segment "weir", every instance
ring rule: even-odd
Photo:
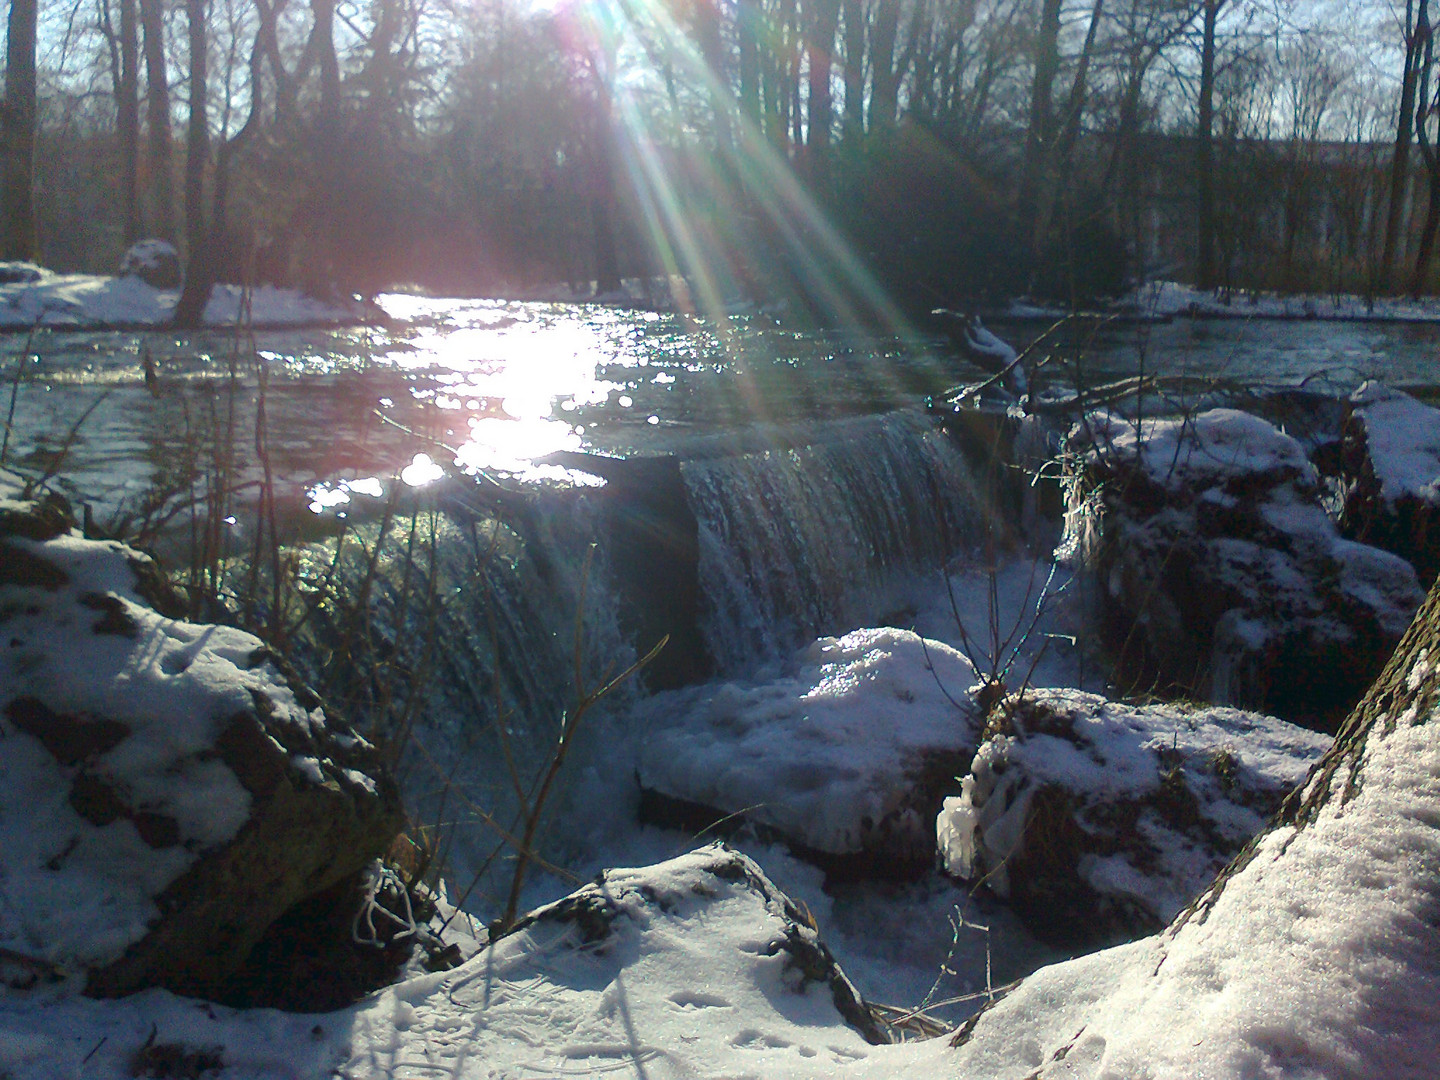
[[[679,465],[699,532],[699,577],[703,594],[702,636],[718,671],[736,672],[781,655],[818,635],[837,633],[874,622],[892,610],[901,580],[922,572],[938,577],[949,557],[980,540],[984,529],[982,500],[970,464],[945,434],[920,413],[901,412],[825,424],[806,442],[723,457],[690,458]]]

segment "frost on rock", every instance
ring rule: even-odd
[[[734,814],[778,834],[803,854],[838,869],[922,873],[934,863],[934,817],[944,790],[967,760],[977,741],[977,714],[965,692],[977,679],[969,662],[954,649],[902,629],[861,629],[839,638],[820,638],[799,655],[795,674],[768,682],[716,684],[658,695],[645,704],[635,723],[645,734],[638,761],[639,780],[647,795],[641,811],[653,820],[698,830]]]
[[[1129,421],[1104,413],[1087,416],[1071,435],[1083,457],[1067,509],[1068,550],[1100,579],[1100,623],[1123,677],[1164,692],[1259,710],[1330,731],[1379,671],[1424,595],[1411,565],[1394,554],[1344,539],[1323,509],[1320,478],[1300,443],[1261,418],[1232,409],[1214,409],[1189,418]]]
[[[1191,709],[1179,706],[1127,706],[1074,690],[1044,690],[1013,696],[997,705],[959,797],[946,799],[937,823],[941,856],[948,872],[1007,898],[1038,934],[1059,941],[1086,941],[1157,928],[1172,919],[1255,834],[1331,743],[1325,736],[1268,717],[1225,708]]]
[[[928,1075],[987,1077],[1060,1076],[1096,1080],[1101,1077],[1312,1077],[1426,1080],[1435,1075],[1435,1051],[1440,1042],[1440,938],[1435,929],[1440,896],[1440,633],[1440,590],[1434,590],[1392,659],[1305,783],[1287,798],[1267,831],[1244,849],[1204,894],[1157,936],[1040,970],[969,1024]]]
[[[1354,410],[1351,424],[1346,428],[1345,461],[1350,478],[1341,522],[1347,533],[1407,558],[1427,585],[1440,574],[1440,410],[1425,405],[1410,396],[1377,383],[1367,381],[1350,398]]]
[[[88,992],[109,996],[156,984],[189,993],[214,993],[275,918],[297,902],[338,882],[383,850],[399,825],[398,801],[372,750],[327,716],[310,693],[286,677],[259,638],[235,628],[182,621],[179,601],[149,558],[117,542],[84,539],[59,501],[24,501],[7,477],[0,491],[0,808],[0,948],[65,971],[88,972]]]

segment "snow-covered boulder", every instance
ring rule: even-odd
[[[741,963],[754,969],[736,981],[737,992],[767,983],[771,995],[814,996],[804,1009],[826,1023],[836,1015],[874,1045],[889,1040],[821,939],[811,916],[775,886],[752,859],[717,842],[666,862],[643,868],[602,871],[596,881],[522,918],[508,934],[491,945],[492,963],[504,956],[525,956],[534,952],[538,940],[553,938],[554,929],[569,930],[571,947],[633,955],[647,951],[644,942],[706,925],[716,930],[728,919],[745,922],[740,941],[722,941],[721,947],[749,953]],[[686,980],[674,982],[675,989],[693,989],[703,982]],[[724,988],[723,980],[702,980],[712,988]],[[718,942],[695,943],[709,952]]]
[[[1405,393],[1368,381],[1351,396],[1352,422],[1346,429],[1345,460],[1350,478],[1341,523],[1347,534],[1395,553],[1411,561],[1424,584],[1432,583],[1440,573],[1440,410],[1427,406]]]
[[[286,675],[259,638],[235,628],[183,622],[175,596],[147,557],[117,542],[84,539],[58,501],[26,501],[9,477],[0,477],[0,801],[0,948],[62,972],[87,973],[86,992],[111,997],[154,984],[195,995],[216,995],[273,921],[293,905],[342,882],[384,851],[401,824],[398,798],[373,749],[325,711],[311,693]]]
[[[133,244],[123,255],[119,265],[119,276],[124,277],[135,277],[156,289],[174,289],[179,287],[183,279],[180,256],[173,244],[159,239],[145,239]]]
[[[1331,743],[1329,738],[1272,718],[1231,709],[1123,705],[1075,690],[1038,690],[1016,695],[996,706],[959,797],[947,798],[937,821],[939,848],[947,872],[1006,897],[1040,935],[1064,941],[1085,941],[1158,928],[1173,918],[1256,833]]]
[[[23,284],[37,283],[42,280],[46,273],[44,269],[33,263],[24,261],[2,261],[0,265],[0,285]]]
[[[783,838],[800,854],[834,870],[852,873],[914,874],[930,869],[934,858],[934,814],[976,745],[978,713],[966,693],[977,679],[970,663],[954,649],[902,629],[861,629],[839,638],[820,638],[799,655],[795,673],[768,682],[713,684],[654,696],[634,722],[645,734],[637,759],[644,817],[654,822],[693,830],[746,821]]]
[[[1392,553],[1344,539],[1323,509],[1321,482],[1302,445],[1263,419],[1232,409],[1213,409],[1191,417],[1134,422],[1106,414],[1091,414],[1071,434],[1083,461],[1071,489],[1067,523],[1069,551],[1099,579],[1101,625],[1123,679],[1164,692],[1251,708],[1330,731],[1376,676],[1424,595],[1411,565]]]
[[[1259,1077],[1428,1079],[1436,1075],[1435,1054],[1440,1042],[1440,944],[1436,916],[1440,904],[1440,589],[1434,589],[1380,677],[1345,723],[1334,745],[1282,807],[1265,832],[1243,850],[1209,888],[1159,935],[1039,970],[971,1021],[918,1075],[957,1077],[1208,1077],[1224,1080]]]

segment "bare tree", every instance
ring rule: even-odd
[[[120,18],[118,32],[114,27],[109,0],[100,0],[100,30],[105,39],[109,54],[112,89],[116,104],[116,124],[121,156],[121,201],[123,220],[122,235],[126,248],[138,239],[142,228],[138,192],[139,157],[138,42],[136,0],[120,0]]]
[[[173,241],[177,239],[173,144],[168,74],[165,50],[162,0],[138,0],[142,27],[146,74],[146,116],[149,179],[153,217],[149,230],[162,239]]]
[[[1391,167],[1383,246],[1375,287],[1382,294],[1391,290],[1401,242],[1405,195],[1410,179],[1410,150],[1414,135],[1417,86],[1426,49],[1431,33],[1428,12],[1428,0],[1407,0],[1402,30],[1405,48],[1402,72],[1400,97]]]
[[[9,12],[3,122],[0,126],[0,138],[3,142],[3,242],[0,253],[5,259],[36,260],[39,256],[34,197],[34,165],[37,124],[36,47],[38,0],[12,0]]]
[[[184,286],[172,320],[177,327],[194,328],[199,327],[215,278],[215,254],[209,240],[204,198],[210,143],[208,120],[208,47],[206,0],[186,0],[189,71],[189,113],[187,125],[185,182],[186,251],[187,269]]]
[[[1214,104],[1218,18],[1228,0],[1203,0],[1201,7],[1201,64],[1197,110],[1196,155],[1197,201],[1197,260],[1196,283],[1201,289],[1213,289],[1219,284],[1216,256],[1216,203],[1214,161]]]

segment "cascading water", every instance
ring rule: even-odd
[[[704,640],[719,670],[736,671],[774,657],[821,633],[840,633],[886,614],[900,574],[939,570],[956,551],[980,541],[984,528],[982,499],[971,466],[950,440],[919,412],[902,412],[830,423],[807,444],[728,457],[685,461],[681,468],[699,531]]]

